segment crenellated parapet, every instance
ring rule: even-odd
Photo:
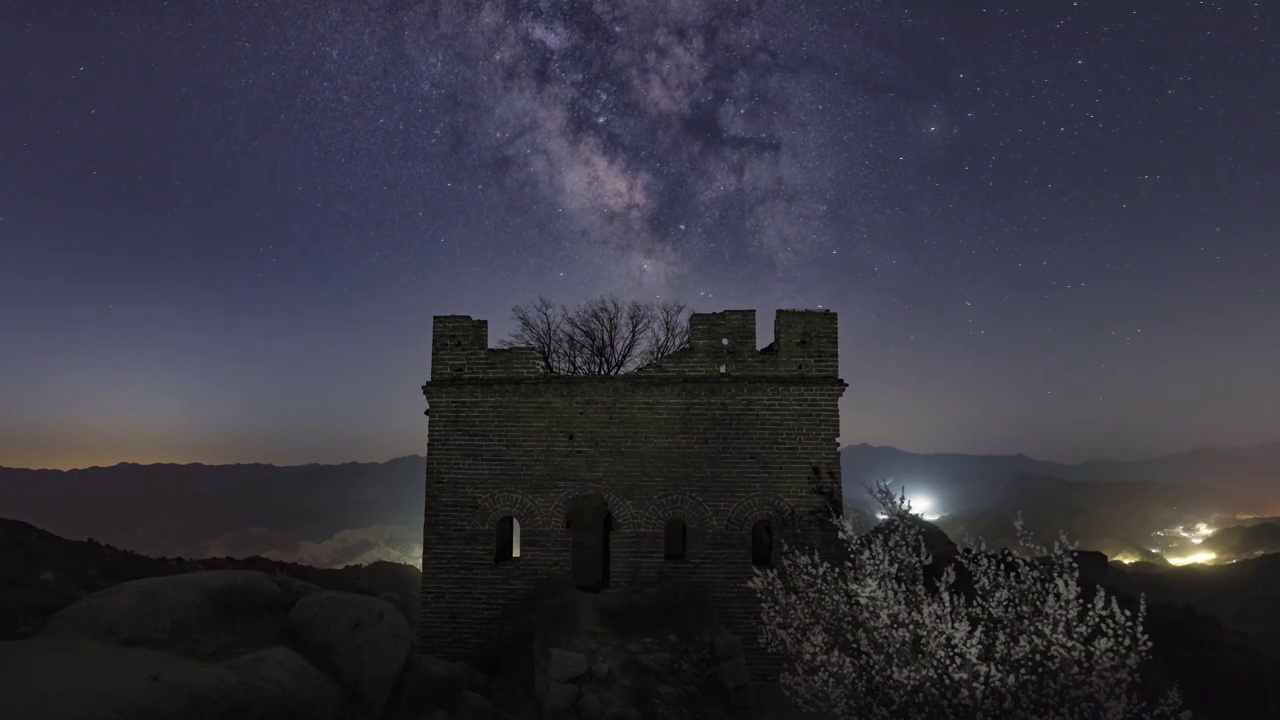
[[[433,324],[431,381],[436,382],[454,379],[499,378],[533,378],[546,376],[536,352],[530,348],[493,349],[488,347],[488,322],[461,315],[434,316]]]
[[[836,313],[826,310],[780,310],[775,314],[774,341],[762,349],[757,348],[755,310],[728,310],[720,312],[692,314],[690,318],[690,343],[687,348],[620,378],[752,376],[838,377],[838,334]],[[434,317],[431,382],[489,379],[526,380],[555,378],[545,372],[535,351],[530,348],[492,349],[489,345],[487,321],[459,315]]]
[[[775,313],[774,341],[763,349],[756,349],[755,310],[734,310],[716,313],[694,314],[690,320],[691,338],[690,347],[638,371],[639,375],[709,376],[838,377],[838,331],[836,313],[826,310],[780,310]]]

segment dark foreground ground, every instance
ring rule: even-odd
[[[1280,663],[1277,659],[1280,620],[1280,555],[1270,555],[1218,568],[1157,569],[1094,563],[1090,576],[1125,594],[1145,593],[1149,599],[1149,630],[1155,646],[1156,671],[1179,683],[1188,707],[1204,718],[1280,718]],[[674,670],[654,669],[650,659],[671,657],[659,633],[623,638],[624,632],[581,620],[581,607],[574,614],[579,620],[558,629],[560,637],[541,637],[542,655],[530,662],[493,662],[469,670],[437,663],[417,670],[413,680],[406,670],[380,717],[409,720],[478,717],[539,717],[536,688],[545,694],[549,645],[599,666],[607,658],[615,667],[604,681],[585,673],[560,688],[578,698],[597,692],[602,702],[639,704],[644,694],[634,688],[663,687],[672,704],[688,705],[687,717],[800,718],[777,687],[753,686],[748,693],[725,686],[708,690],[695,679],[684,685]],[[255,558],[152,558],[94,542],[66,540],[22,522],[0,519],[0,642],[37,638],[51,616],[93,593],[142,578],[175,577],[202,570],[253,570],[316,588],[380,599],[399,611],[410,634],[416,625],[420,572],[414,567],[384,562],[333,570]],[[695,657],[680,667],[696,675],[715,676],[717,665],[732,665],[732,658]],[[701,639],[678,642],[678,646],[712,647]],[[419,686],[448,684],[447,693]],[[621,687],[633,688],[628,697],[617,696]],[[657,708],[638,717],[665,715]]]

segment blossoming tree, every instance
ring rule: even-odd
[[[757,571],[750,584],[761,600],[764,645],[788,661],[781,679],[786,692],[802,706],[831,718],[883,719],[887,718],[1089,720],[1184,718],[1176,688],[1162,695],[1154,694],[1139,675],[1152,645],[1144,629],[1145,601],[1131,612],[1100,588],[1091,594],[1082,590],[1073,547],[1063,538],[1049,551],[1035,544],[1018,519],[1017,530],[1027,558],[1008,551],[993,554],[982,545],[962,549],[939,574],[924,543],[924,527],[905,500],[880,483],[873,491],[884,520],[861,536],[848,520],[839,520],[842,558],[834,559],[809,550],[786,553],[778,567]]]

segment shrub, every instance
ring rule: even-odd
[[[1063,537],[1050,552],[1035,545],[1019,520],[1015,523],[1022,546],[1031,556],[988,552],[984,546],[965,548],[939,572],[924,544],[924,525],[905,502],[882,483],[872,490],[884,520],[861,536],[849,522],[839,521],[841,557],[832,559],[811,550],[785,553],[779,567],[757,571],[750,583],[761,601],[764,646],[785,658],[787,669],[780,678],[786,693],[804,707],[834,718],[987,718],[1032,718],[1039,720],[1185,718],[1176,688],[1160,696],[1142,681],[1141,672],[1152,646],[1144,628],[1145,600],[1131,613],[1099,587],[1090,599],[1082,592],[1072,546]]]

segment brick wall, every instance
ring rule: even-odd
[[[602,493],[615,520],[610,540],[610,588],[649,586],[664,578],[681,578],[709,589],[731,629],[742,636],[753,672],[764,679],[777,664],[757,650],[753,594],[744,586],[751,574],[750,525],[768,516],[786,532],[818,532],[808,519],[820,512],[825,499],[813,491],[816,476],[839,503],[838,401],[846,385],[837,378],[836,314],[819,311],[779,311],[772,346],[756,350],[754,310],[693,315],[691,348],[629,376],[576,378],[545,376],[530,350],[489,350],[486,323],[460,315],[435,318],[431,381],[422,388],[430,404],[420,641],[424,653],[465,660],[501,615],[541,585],[570,577],[570,535],[563,525],[571,499],[583,493]],[[497,521],[510,514],[521,527],[521,556],[512,562],[494,563]],[[663,527],[670,517],[682,517],[689,527],[686,559],[664,560]]]

